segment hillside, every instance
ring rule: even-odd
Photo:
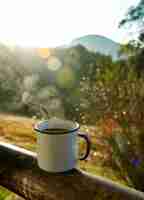
[[[120,48],[120,44],[117,43],[103,36],[95,35],[87,35],[82,37],[81,37],[73,40],[70,45],[72,46],[76,46],[76,45],[80,44],[87,48],[91,51],[98,52],[105,55],[111,55],[114,60],[118,59],[118,53]]]

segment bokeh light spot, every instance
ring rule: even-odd
[[[75,83],[76,77],[74,70],[73,70],[69,67],[64,67],[60,70],[59,71],[57,75],[57,83],[59,87],[64,88],[71,88],[73,87]]]
[[[48,61],[47,65],[48,63],[48,69],[53,70],[51,71],[55,71],[59,69],[62,65],[61,61],[57,58],[53,56],[49,57]]]
[[[38,53],[40,57],[44,58],[48,58],[50,55],[50,50],[47,48],[38,48]]]

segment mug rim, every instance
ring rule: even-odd
[[[38,132],[43,134],[54,135],[62,135],[67,133],[71,133],[77,131],[80,127],[80,126],[78,122],[73,122],[71,121],[70,120],[71,124],[72,122],[74,127],[69,129],[65,131],[58,131],[60,132],[52,130],[55,128],[49,128],[46,130],[39,130],[41,129],[37,126],[40,125],[42,123],[48,122],[50,120],[46,120],[35,124],[33,128],[34,128],[34,130]]]

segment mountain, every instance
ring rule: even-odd
[[[80,44],[87,48],[91,51],[97,52],[101,53],[105,55],[111,55],[114,60],[117,60],[119,58],[118,53],[120,48],[120,44],[115,42],[110,39],[107,38],[103,36],[95,35],[87,35],[82,37],[81,37],[73,40],[70,44],[70,46],[75,46],[79,44]]]

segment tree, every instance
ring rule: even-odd
[[[137,5],[132,7],[129,9],[127,14],[124,19],[122,19],[119,25],[120,27],[123,26],[127,24],[131,24],[131,25],[136,27],[136,30],[138,33],[139,34],[137,42],[137,46],[142,47],[143,47],[144,43],[144,0],[140,0],[140,1]]]
[[[130,41],[122,50],[122,51],[126,50],[128,54],[129,53],[134,53],[135,51],[135,55],[133,54],[135,58],[134,57],[135,63],[135,67],[138,73],[138,76],[141,77],[143,73],[142,72],[144,69],[144,0],[140,0],[140,1],[137,5],[132,7],[129,9],[127,14],[124,19],[122,19],[119,25],[121,27],[125,25],[131,25],[136,28],[136,31],[138,35],[137,39],[135,40]]]

